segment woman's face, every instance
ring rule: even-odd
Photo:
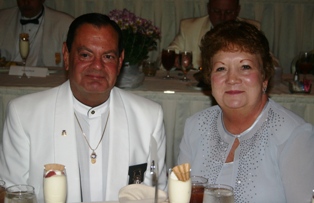
[[[214,55],[211,62],[213,66],[211,77],[212,95],[223,110],[252,110],[257,109],[258,106],[262,105],[263,88],[267,88],[268,81],[263,81],[263,77],[261,71],[263,64],[260,55],[252,54],[238,51],[236,52],[228,52],[220,51]]]

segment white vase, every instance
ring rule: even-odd
[[[142,85],[143,81],[144,81],[145,77],[144,73],[141,72],[138,65],[131,65],[127,62],[125,62],[123,67],[122,67],[119,75],[116,82],[116,86],[120,88],[135,88],[141,85]]]

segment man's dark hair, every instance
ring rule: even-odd
[[[118,36],[118,43],[119,55],[122,53],[123,49],[123,43],[122,32],[118,24],[113,21],[107,16],[103,14],[97,13],[90,13],[79,16],[71,23],[67,36],[66,43],[69,53],[71,50],[72,44],[76,34],[77,29],[82,25],[85,24],[90,24],[95,26],[99,28],[105,26],[111,26],[117,32]]]

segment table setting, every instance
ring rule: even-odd
[[[106,201],[101,203],[183,203],[214,203],[218,202],[223,203],[234,203],[233,190],[231,186],[223,185],[208,185],[206,178],[199,176],[191,176],[191,169],[190,164],[185,163],[169,169],[168,180],[168,192],[157,189],[158,177],[156,177],[155,185],[151,186],[140,184],[131,184],[121,188],[118,195],[118,201]],[[67,186],[66,166],[56,163],[50,163],[43,166],[43,181],[44,203],[65,203],[67,198]],[[20,184],[10,186],[5,189],[5,181],[0,180],[0,203],[37,203],[36,193],[34,187],[30,185]],[[154,176],[154,167],[152,167],[150,173]]]

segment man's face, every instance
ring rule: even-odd
[[[42,8],[43,4],[45,0],[17,0],[17,4],[19,8],[22,15],[23,16],[29,18],[31,18],[39,14]]]
[[[63,46],[63,51],[65,68],[69,71],[69,78],[73,95],[80,101],[86,105],[91,106],[97,106],[104,102],[109,98],[110,92],[113,87],[114,86],[122,64],[124,56],[124,52],[119,56],[118,43],[118,36],[116,31],[110,26],[97,27],[90,24],[82,24],[76,31],[75,37],[71,48],[71,52],[68,52],[65,42]]]
[[[209,18],[213,26],[219,25],[218,24],[226,21],[235,20],[237,17],[240,11],[240,5],[238,5],[237,0],[210,0],[210,1],[207,6]]]

